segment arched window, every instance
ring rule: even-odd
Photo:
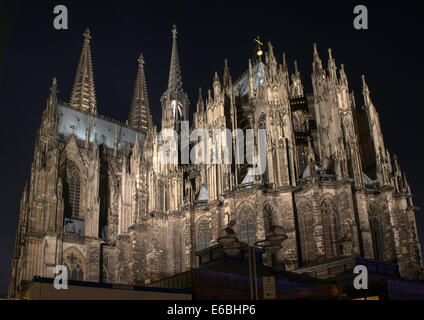
[[[250,245],[254,245],[255,241],[256,233],[256,226],[255,217],[253,216],[253,212],[249,209],[248,208],[244,208],[240,213],[239,222],[240,226],[239,229],[240,239],[241,241],[249,244]]]
[[[197,246],[198,250],[202,250],[209,247],[211,236],[209,221],[205,219],[198,224],[197,233]]]
[[[67,160],[64,175],[63,191],[64,203],[64,209],[65,217],[72,218],[79,218],[80,212],[80,178],[79,171],[74,162]]]
[[[258,121],[258,129],[265,129],[266,131],[266,114],[264,113],[262,113],[259,118]],[[262,175],[262,180],[266,182],[270,181],[269,180],[269,171],[268,166],[267,157],[265,157],[265,171]]]
[[[64,264],[67,267],[68,271],[68,278],[69,280],[82,281],[84,280],[84,269],[83,264],[79,256],[79,255],[72,251],[65,255],[65,259]]]
[[[381,226],[380,222],[377,217],[373,217],[372,219],[371,217],[371,229],[372,233],[373,243],[375,258],[377,260],[382,260],[384,259],[383,240]]]
[[[327,259],[338,256],[338,245],[337,243],[339,239],[338,225],[337,220],[337,213],[336,206],[334,202],[331,198],[327,197],[322,201],[321,206],[322,225],[323,229],[324,240],[326,255]]]
[[[304,266],[315,261],[316,257],[316,245],[314,235],[314,222],[311,207],[305,202],[298,205],[297,211],[298,215],[298,221],[299,235],[301,248],[302,260]]]

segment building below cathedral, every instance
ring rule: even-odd
[[[305,94],[296,62],[295,72],[290,75],[284,57],[279,64],[270,42],[266,52],[255,61],[248,60],[247,70],[237,81],[233,82],[226,59],[222,78],[215,72],[212,90],[208,90],[204,100],[201,89],[190,129],[243,131],[266,129],[266,170],[260,175],[254,175],[254,165],[235,162],[235,144],[224,146],[233,150],[231,163],[217,164],[212,162],[164,164],[158,152],[165,145],[151,117],[142,54],[139,59],[134,92],[128,120],[124,123],[101,116],[97,110],[90,44],[91,36],[87,29],[69,103],[58,102],[56,78],[52,84],[36,139],[30,178],[22,194],[9,294],[10,298],[21,298],[34,277],[53,278],[55,265],[66,265],[70,280],[141,286],[199,267],[196,252],[217,244],[220,231],[232,221],[238,240],[252,245],[266,238],[274,225],[282,226],[287,237],[275,258],[286,270],[324,278],[329,264],[352,256],[397,264],[401,278],[419,281],[424,275],[410,186],[396,159],[385,147],[378,115],[363,76],[363,106],[357,107],[342,64],[338,68],[329,48],[327,69],[323,65],[315,45],[313,55],[312,94]],[[172,29],[172,47],[168,86],[161,98],[162,111],[161,130],[172,129],[181,132],[184,121],[188,121],[189,99],[183,87],[177,48],[177,30]],[[190,143],[191,151],[199,158],[211,157],[217,150],[204,150]],[[265,255],[264,260],[269,266],[272,259]],[[178,149],[179,160],[184,150]]]

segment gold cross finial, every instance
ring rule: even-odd
[[[263,55],[263,52],[261,48],[261,47],[263,44],[260,40],[259,34],[254,40],[256,43],[257,41],[257,46],[258,46],[257,50],[257,54],[259,57],[260,60],[262,55]]]
[[[259,34],[254,40],[254,41],[258,43],[259,46],[263,45],[263,44],[260,40]]]

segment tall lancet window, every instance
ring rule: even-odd
[[[314,235],[314,223],[312,209],[310,205],[306,202],[302,202],[297,206],[298,220],[299,235],[301,247],[302,261],[304,265],[314,262],[316,258],[316,245]]]
[[[321,204],[321,209],[322,223],[326,255],[326,259],[334,257],[338,255],[338,244],[339,236],[337,218],[337,211],[336,206],[334,202],[330,197],[326,197]]]
[[[197,233],[197,248],[198,250],[202,250],[209,247],[210,242],[211,238],[211,234],[209,221],[205,219],[204,219],[198,224]]]
[[[256,227],[255,218],[253,212],[248,208],[243,208],[240,213],[239,218],[239,232],[240,240],[251,245],[254,245],[255,241],[256,233]]]
[[[64,205],[65,217],[72,218],[80,218],[80,178],[79,171],[74,162],[70,161],[67,161],[66,164],[63,188]]]
[[[374,251],[375,259],[378,260],[383,260],[384,258],[383,244],[381,226],[379,219],[375,217],[374,217],[372,218],[371,219],[371,227],[373,242]]]

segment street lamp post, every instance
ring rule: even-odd
[[[282,247],[282,242],[287,239],[287,235],[284,233],[284,229],[280,226],[276,225],[271,226],[270,231],[265,240],[256,241],[254,245],[239,241],[233,228],[236,223],[232,220],[225,228],[220,231],[217,241],[223,248],[226,255],[235,255],[239,253],[242,247],[247,247],[249,264],[249,276],[251,296],[251,300],[253,300],[253,291],[252,270],[251,255],[250,250],[252,247],[253,253],[253,270],[255,281],[255,300],[258,300],[258,292],[256,268],[256,253],[255,249],[267,250],[271,254],[272,260],[272,266],[273,270],[276,270],[276,254]]]

